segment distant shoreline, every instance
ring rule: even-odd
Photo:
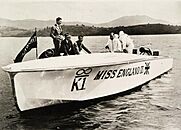
[[[150,34],[136,35],[129,35],[132,36],[156,36],[156,35],[160,36],[163,35],[161,36],[168,35],[181,35],[181,33],[177,34]],[[10,36],[2,36],[4,37],[0,36],[0,38],[29,38],[29,36],[23,36],[25,37],[21,36],[16,37]],[[90,35],[88,36],[84,36],[87,37],[94,37],[98,36],[99,37],[103,36],[104,37],[108,37],[108,35],[91,35],[93,36]],[[38,38],[52,38],[49,36],[38,36]],[[79,35],[74,35],[71,37],[76,37]]]
[[[129,35],[147,35],[174,34],[181,34],[181,26],[175,25],[156,24],[141,24],[143,25],[138,25],[123,27],[125,26],[113,27],[99,27],[80,25],[64,25],[62,26],[64,33],[68,33],[72,35],[73,36],[83,35],[86,36],[107,36],[112,32],[117,33],[118,35],[119,31],[123,31]],[[3,30],[0,30],[0,37],[30,37],[33,33],[35,31],[31,30],[28,30],[10,27],[6,27],[8,28],[3,28]],[[51,27],[47,27],[37,31],[38,38],[39,37],[49,37]]]

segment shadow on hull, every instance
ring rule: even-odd
[[[88,107],[92,105],[96,105],[96,104],[101,102],[102,101],[113,100],[119,97],[120,96],[124,96],[132,93],[138,91],[140,91],[143,85],[150,83],[148,82],[145,83],[132,89],[116,94],[112,95],[99,98],[83,101],[73,101],[68,103],[58,104],[50,106],[43,107],[25,111],[21,112],[21,116],[39,115],[44,115],[44,114],[49,115],[56,114],[54,115],[60,114],[62,115],[71,113],[80,109],[82,109]]]
[[[126,91],[111,95],[99,98],[83,101],[73,101],[68,103],[58,104],[50,106],[49,106],[28,110],[21,112],[21,115],[22,117],[40,115],[51,115],[49,116],[58,115],[64,115],[68,114],[73,113],[80,110],[81,109],[88,107],[92,105],[96,105],[96,104],[101,102],[102,101],[114,100],[120,96],[124,96],[138,91],[141,91],[141,89],[144,85],[148,84],[151,80],[150,81],[149,81],[134,88]],[[156,78],[161,78],[162,75],[167,74],[170,70],[166,72],[153,79],[152,80],[158,79]]]

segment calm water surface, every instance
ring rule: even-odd
[[[104,129],[147,130],[181,130],[181,56],[181,35],[152,35],[146,36],[132,36],[137,47],[141,45],[147,45],[152,48],[160,50],[162,55],[167,55],[174,58],[174,65],[172,70],[167,74],[158,79],[152,81],[148,84],[142,87],[141,91],[135,92],[129,95],[116,97],[110,100],[100,102],[66,112],[62,112],[58,110],[52,109],[47,112],[43,112],[40,114],[32,113],[26,116],[19,114],[16,108],[8,75],[0,69],[0,129],[17,130],[33,130],[38,129],[42,130],[51,129],[74,130],[85,129]],[[0,67],[11,63],[16,55],[28,40],[30,38],[0,38]],[[85,43],[92,52],[104,52],[104,45],[109,37],[98,36],[94,37],[85,37]],[[38,51],[40,53],[47,48],[54,47],[50,38],[39,38]],[[33,50],[25,56],[25,60],[33,59],[35,56],[35,51]],[[77,37],[73,37],[73,41],[75,41]]]

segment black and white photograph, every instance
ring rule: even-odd
[[[0,129],[3,130],[107,130],[181,130],[181,26],[181,0],[73,0],[0,0]]]

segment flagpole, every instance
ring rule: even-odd
[[[36,59],[38,59],[38,49],[36,47]]]
[[[36,47],[36,59],[38,59],[38,47]],[[35,32],[37,33],[37,28],[35,26]],[[36,34],[36,35],[37,35],[38,34]]]

